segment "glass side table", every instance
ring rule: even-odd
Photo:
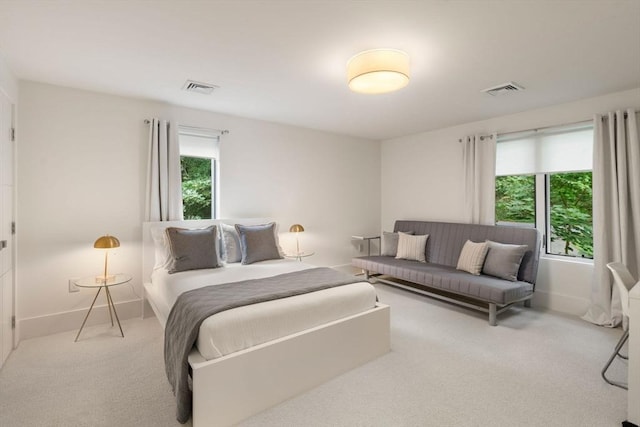
[[[127,283],[132,279],[132,275],[122,274],[115,274],[117,275],[109,276],[106,280],[102,277],[91,276],[81,278],[73,281],[74,285],[81,288],[97,288],[97,292],[76,336],[74,342],[78,342],[77,341],[100,293],[104,288],[105,292],[112,327],[114,326],[113,317],[115,316],[122,337],[124,337],[123,331],[117,314],[109,288],[115,286]]]
[[[371,241],[374,240],[378,240],[378,255],[381,255],[381,247],[380,243],[381,236],[377,235],[379,236],[352,236],[352,240],[361,241],[366,241],[367,243],[367,256],[371,256]]]

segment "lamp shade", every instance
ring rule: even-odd
[[[295,224],[290,227],[289,231],[292,232],[298,233],[299,232],[304,232],[304,228],[302,225],[298,224]]]
[[[398,90],[406,86],[409,82],[409,57],[405,52],[395,49],[372,49],[360,53],[352,57],[347,64],[347,76],[349,87],[354,92],[370,94],[379,94]]]
[[[115,248],[120,246],[120,242],[119,241],[116,237],[108,235],[106,235],[99,237],[94,243],[94,248],[102,249],[106,249]]]

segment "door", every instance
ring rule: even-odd
[[[14,235],[12,226],[14,219],[14,152],[13,117],[13,105],[7,96],[0,90],[0,288],[0,366],[1,368],[13,348],[14,338],[14,326],[12,320],[14,313]]]

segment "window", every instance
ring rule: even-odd
[[[545,253],[555,255],[585,258],[593,258],[592,211],[592,160],[593,128],[591,124],[560,127],[538,131],[498,136],[496,163],[496,223],[503,225],[529,226],[538,228],[544,236]]]
[[[212,219],[217,217],[218,209],[219,176],[218,171],[219,145],[219,131],[190,128],[179,126],[178,131],[180,152],[183,207],[183,214],[185,219]]]

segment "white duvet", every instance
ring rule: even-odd
[[[219,357],[323,324],[365,311],[374,307],[376,302],[375,288],[367,282],[359,282],[350,285],[340,286],[297,296],[240,307],[222,312],[209,317],[201,325],[196,345],[202,356],[208,360]],[[272,276],[314,267],[294,260],[283,259],[266,261],[247,265],[238,263],[228,264],[223,268],[188,271],[169,275],[165,269],[157,269],[152,274],[152,288],[148,291],[156,306],[166,318],[179,295],[183,292],[205,286],[213,285]]]

